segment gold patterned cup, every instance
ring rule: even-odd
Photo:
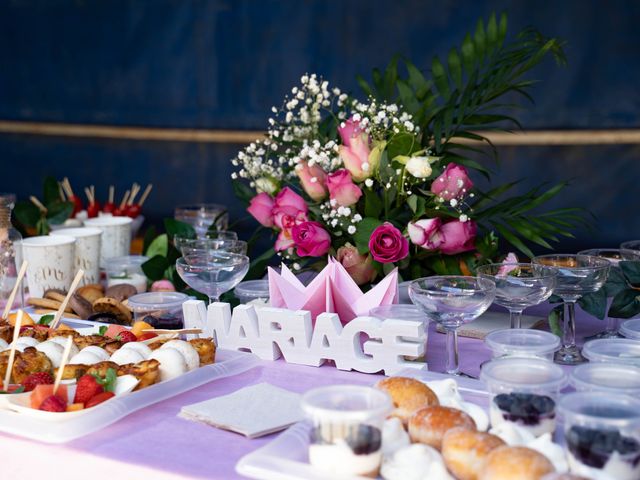
[[[22,250],[24,260],[28,261],[27,278],[30,296],[35,297],[43,297],[45,291],[51,289],[68,290],[76,272],[75,263],[75,248],[76,238],[59,234],[54,236],[39,236],[27,238],[22,241]]]

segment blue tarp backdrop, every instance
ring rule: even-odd
[[[383,67],[396,52],[406,56],[423,69],[429,67],[433,54],[445,55],[451,46],[458,45],[480,16],[507,9],[511,33],[532,24],[545,34],[565,38],[569,66],[560,69],[549,59],[532,74],[542,82],[532,91],[537,103],[518,114],[526,129],[640,128],[640,1],[540,1],[300,0],[267,1],[249,0],[131,0],[0,0],[0,57],[3,69],[0,78],[0,120],[185,128],[264,129],[271,104],[278,104],[303,72],[316,72],[344,90],[357,92],[356,73],[368,76],[372,67]],[[229,180],[231,158],[240,145],[223,144],[120,140],[0,134],[2,166],[1,189],[17,192],[21,198],[40,191],[43,175],[68,176],[76,189],[94,183],[103,198],[110,183],[121,192],[134,181],[156,185],[145,211],[153,221],[169,215],[176,204],[204,201],[227,203],[236,219],[244,215],[242,207],[233,198]],[[495,182],[523,179],[522,190],[540,181],[572,180],[572,186],[555,205],[588,207],[598,218],[596,232],[578,232],[578,239],[561,245],[566,249],[591,246],[613,246],[625,239],[640,237],[637,209],[637,183],[640,178],[640,146],[500,147],[501,164]]]

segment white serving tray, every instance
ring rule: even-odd
[[[224,350],[216,350],[216,363],[203,366],[175,378],[120,397],[116,397],[87,411],[86,413],[63,422],[50,421],[32,417],[24,414],[8,410],[0,410],[0,432],[12,434],[34,440],[50,443],[64,443],[92,433],[105,427],[138,410],[215,380],[239,374],[258,366],[260,362],[258,357],[249,353]]]
[[[309,433],[312,426],[309,422],[303,421],[291,427],[277,437],[271,442],[240,459],[236,466],[236,470],[239,474],[252,478],[264,480],[326,480],[326,473],[315,469],[308,462]],[[461,394],[465,400],[487,408],[489,403],[489,395],[484,386],[479,380],[455,377]],[[443,380],[452,377],[445,374],[420,370],[407,369],[398,373],[399,376],[413,377],[423,381]],[[370,477],[354,476],[346,476],[339,479],[356,479],[365,480]]]

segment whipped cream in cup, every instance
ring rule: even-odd
[[[486,335],[484,342],[487,347],[492,351],[492,358],[511,357],[530,357],[541,358],[552,361],[555,352],[559,350],[561,342],[559,337],[551,333],[543,331],[530,329],[501,329],[493,331]]]
[[[556,401],[560,391],[567,383],[566,373],[557,365],[544,359],[534,358],[507,357],[490,361],[482,366],[480,378],[486,385],[491,396],[490,411],[490,422],[494,429],[504,422],[512,422],[525,429],[537,437],[547,433],[553,434],[556,426]]]
[[[637,480],[640,476],[640,400],[627,395],[590,391],[588,392],[577,392],[565,395],[560,399],[558,409],[564,420],[565,448],[572,473],[594,479],[607,478],[619,480]]]
[[[129,284],[134,286],[139,294],[147,291],[147,278],[142,269],[141,265],[146,262],[149,258],[141,255],[128,255],[124,256],[111,258],[105,261],[105,267],[107,275],[107,287],[120,284]]]
[[[310,435],[309,463],[329,476],[352,475],[377,476],[382,460],[382,432],[385,419],[392,409],[392,400],[385,392],[371,387],[343,385],[312,389],[303,396],[300,406],[313,425]]]

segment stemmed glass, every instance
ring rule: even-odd
[[[640,251],[640,240],[629,240],[631,241],[626,241],[620,244],[620,249],[625,250],[629,250]]]
[[[584,255],[591,255],[606,259],[611,263],[610,275],[616,269],[621,276],[619,269],[619,262],[629,260],[640,261],[640,251],[628,249],[596,248],[581,251],[577,254]],[[592,335],[589,339],[610,338],[620,338],[621,336],[618,332],[618,319],[606,316],[606,326],[604,331]],[[607,303],[607,310],[608,310],[610,302]],[[607,296],[611,298],[608,291]]]
[[[549,266],[558,268],[557,283],[554,293],[562,298],[565,310],[563,317],[563,331],[562,346],[555,356],[555,361],[560,364],[575,365],[586,361],[576,343],[575,304],[582,296],[598,291],[606,281],[611,263],[607,260],[596,256],[573,254],[549,254],[533,257],[532,263]]]
[[[220,251],[197,253],[176,259],[176,269],[183,281],[195,290],[205,294],[209,297],[209,303],[218,302],[221,295],[235,287],[244,277],[247,273],[249,268],[249,256]]]
[[[214,251],[223,251],[245,255],[247,254],[248,243],[240,240],[226,240],[203,238],[199,239],[180,239],[178,247],[183,256],[200,253],[204,253]]]
[[[496,287],[495,303],[506,308],[509,312],[511,328],[521,328],[521,318],[523,310],[528,307],[542,303],[550,297],[556,284],[557,271],[553,268],[534,264],[513,262],[515,263],[498,263],[483,265],[477,268],[477,275],[482,278],[486,278],[493,281]]]
[[[202,204],[189,205],[176,207],[174,213],[174,218],[179,221],[190,224],[195,230],[198,237],[201,238],[205,237],[208,230],[215,222],[217,228],[223,230],[227,228],[228,220],[227,208],[223,205],[202,203]]]
[[[459,376],[469,376],[459,371],[459,361],[457,329],[462,325],[470,322],[486,311],[494,299],[496,288],[494,282],[488,279],[465,276],[434,276],[415,280],[409,285],[409,295],[414,304],[422,310],[428,318],[443,326],[447,335],[446,346],[446,373]]]

